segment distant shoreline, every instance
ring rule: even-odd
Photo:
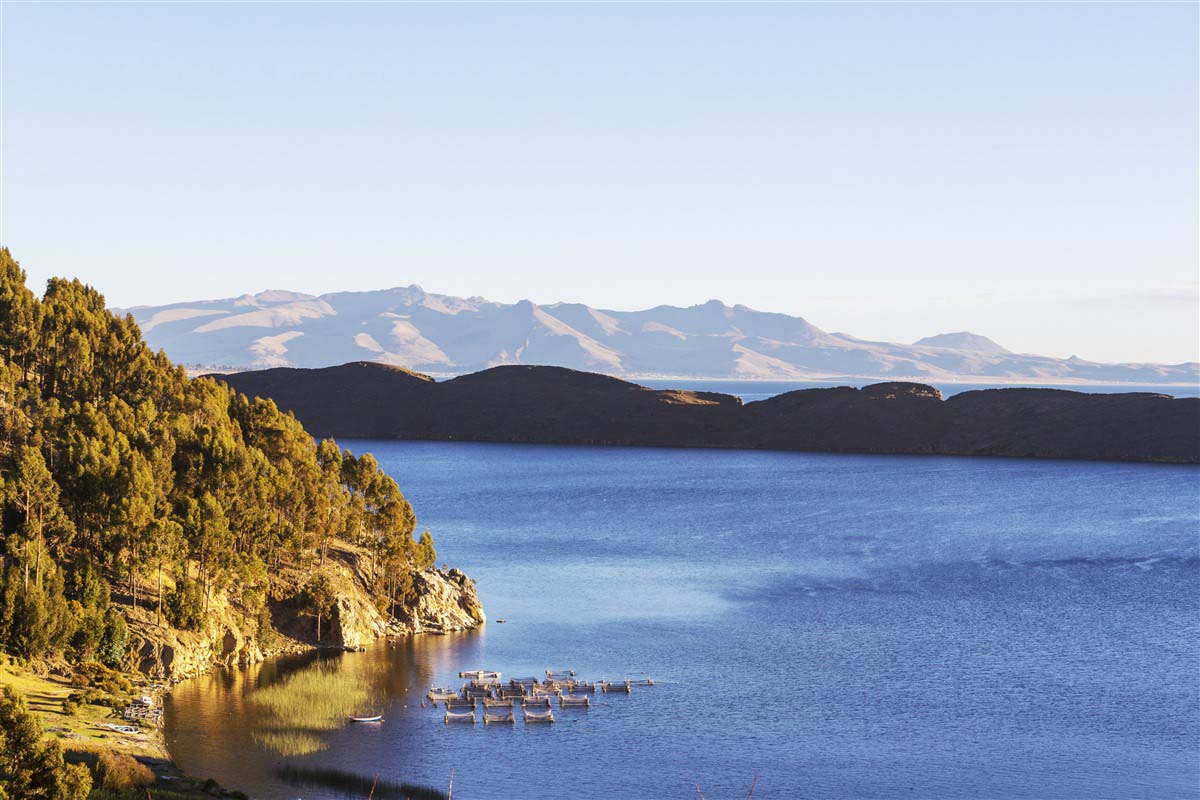
[[[557,444],[676,447],[880,454],[979,456],[1200,464],[1200,398],[1141,392],[1110,394],[1036,388],[998,388],[967,391],[945,398],[934,386],[892,381],[858,389],[846,386],[798,389],[748,403],[730,394],[703,390],[653,389],[607,376],[555,367],[499,367],[445,381],[385,364],[357,362],[321,370],[279,369],[214,376],[239,392],[274,400],[281,409],[292,412],[315,436],[329,437]]]

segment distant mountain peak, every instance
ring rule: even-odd
[[[729,379],[816,380],[851,378],[929,381],[979,380],[993,376],[1009,381],[1020,378],[1042,383],[1087,380],[1102,382],[1187,383],[1200,378],[1200,365],[1110,365],[1009,352],[988,338],[965,331],[929,337],[911,345],[865,340],[846,334],[829,334],[801,317],[712,300],[687,307],[664,305],[633,311],[601,309],[578,303],[539,304],[525,299],[514,304],[431,293],[414,284],[375,291],[349,291],[312,295],[274,290],[232,298],[130,309],[149,343],[180,363],[237,369],[269,366],[322,367],[367,359],[440,375],[470,372],[501,364],[552,365],[630,378],[677,377]]]
[[[914,343],[914,346],[928,346],[995,354],[1006,354],[1012,352],[987,337],[966,331],[947,333],[923,338]]]
[[[235,300],[235,305],[244,306],[257,306],[281,304],[295,302],[316,300],[315,296],[308,294],[276,289],[271,289],[252,294],[245,294]]]

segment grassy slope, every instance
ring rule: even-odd
[[[25,698],[28,708],[38,719],[45,732],[60,739],[65,751],[84,753],[96,753],[106,750],[113,750],[144,758],[166,759],[166,752],[158,732],[149,728],[138,734],[124,734],[97,727],[104,724],[129,724],[111,707],[83,703],[74,715],[63,714],[62,701],[79,688],[59,676],[40,676],[9,661],[0,663],[0,684],[10,685]]]
[[[63,714],[62,701],[78,688],[65,679],[55,676],[40,676],[4,657],[0,657],[0,685],[9,685],[25,698],[28,709],[37,717],[45,735],[59,739],[69,761],[92,764],[102,752],[113,751],[134,756],[152,768],[159,779],[151,789],[154,800],[213,798],[200,782],[184,776],[170,761],[159,729],[146,729],[142,734],[125,734],[96,727],[103,724],[127,724],[113,708],[92,704],[81,704],[75,715]],[[145,788],[123,792],[94,791],[92,797],[119,800],[126,797],[142,800],[147,796]]]

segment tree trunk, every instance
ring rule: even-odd
[[[136,542],[131,549],[130,578],[130,590],[132,598],[132,607],[135,612],[138,606],[136,571],[137,557]]]

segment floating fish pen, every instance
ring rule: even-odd
[[[511,698],[507,699],[499,699],[483,698],[483,704],[484,708],[511,708],[514,706],[514,702]]]
[[[556,722],[552,708],[557,704],[560,709],[577,708],[590,709],[596,692],[632,694],[632,687],[655,686],[655,681],[649,677],[627,678],[622,680],[590,682],[579,679],[573,670],[546,670],[544,678],[514,678],[504,683],[499,672],[477,670],[458,673],[464,680],[462,688],[433,687],[427,695],[436,708],[440,702],[445,704],[444,722],[476,723],[481,712],[484,724],[514,724],[517,707],[521,707],[522,717],[527,724]]]
[[[601,682],[600,687],[604,693],[621,693],[632,694],[632,687],[629,681],[619,683],[615,682]]]
[[[476,688],[486,688],[490,689],[501,685],[500,677],[488,678],[474,678],[470,680],[470,686]]]
[[[527,706],[524,710],[523,716],[526,724],[535,723],[554,723],[555,719],[551,710],[548,708],[544,711],[531,709]]]
[[[594,694],[597,690],[597,683],[583,682],[576,681],[571,683],[565,690],[569,693],[585,693]]]
[[[485,708],[484,715],[484,724],[487,725],[495,723],[502,723],[515,724],[515,718],[513,710],[510,708],[494,709]]]

